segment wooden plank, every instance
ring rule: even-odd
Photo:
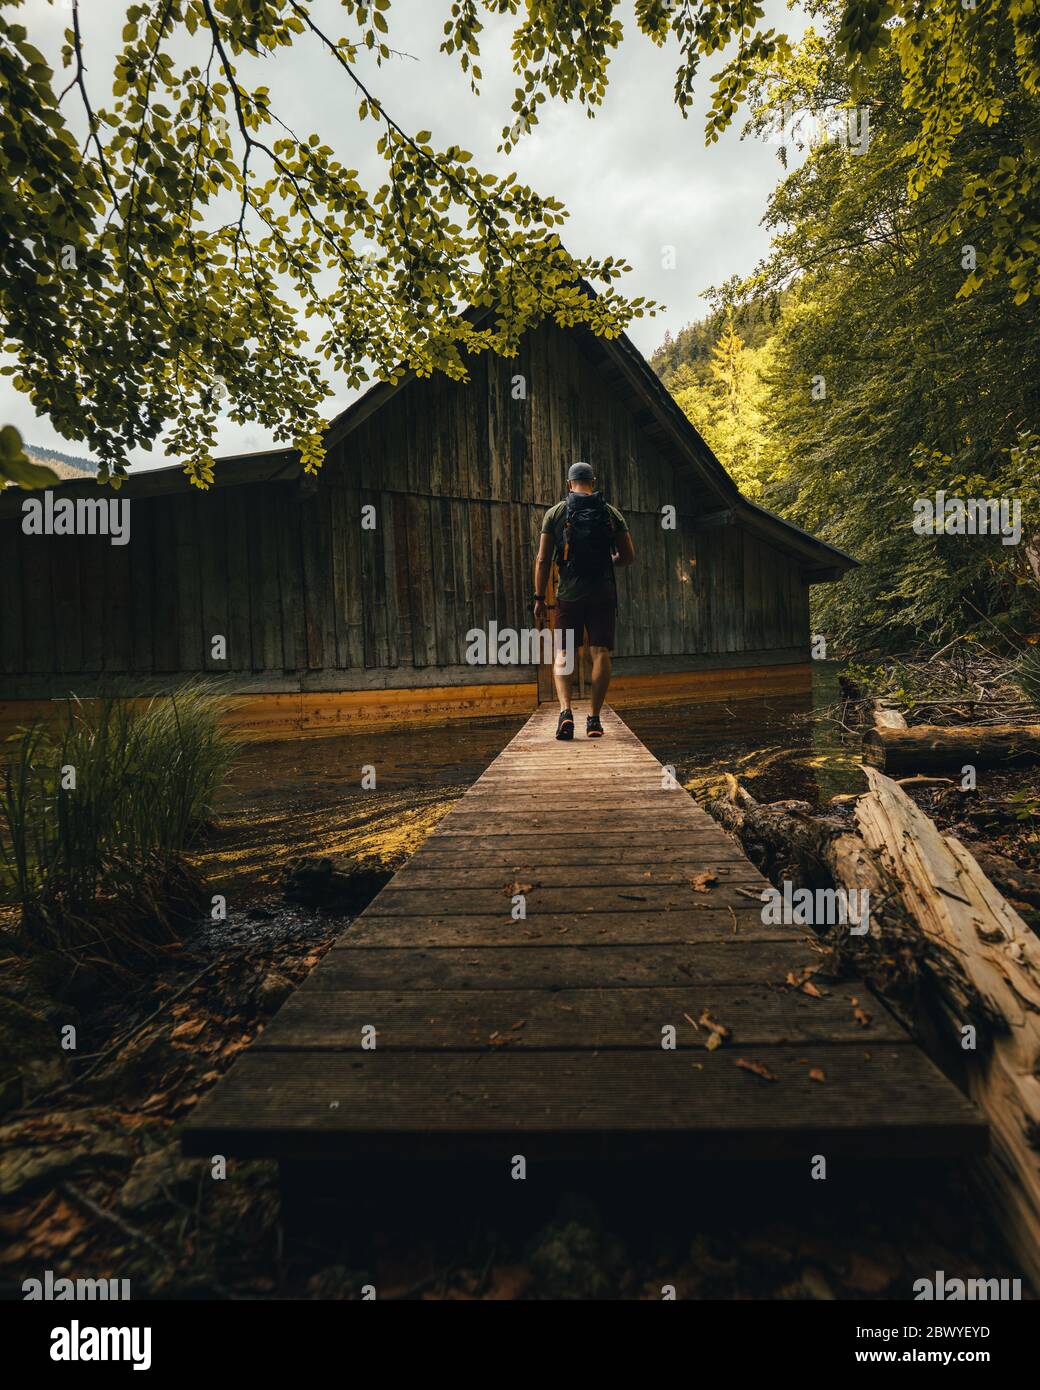
[[[167,500],[175,520],[174,561],[176,569],[177,611],[177,635],[178,670],[194,672],[202,669],[201,591],[197,542],[198,532],[197,509],[206,501],[193,492]]]
[[[74,537],[50,538],[26,537],[23,544],[44,546],[50,567],[51,617],[48,626],[52,627],[55,641],[54,666],[58,672],[80,672],[85,669],[83,657],[84,621],[80,550],[84,542]]]
[[[915,1047],[906,1046],[832,1045],[811,1056],[800,1046],[758,1048],[757,1057],[779,1080],[772,1084],[736,1067],[734,1053],[726,1047],[700,1056],[695,1070],[684,1053],[654,1050],[557,1053],[551,1066],[540,1053],[355,1053],[252,1051],[236,1062],[236,1090],[204,1099],[187,1125],[188,1152],[351,1155],[366,1152],[407,1153],[413,1157],[486,1153],[505,1160],[521,1140],[528,1159],[560,1155],[618,1157],[651,1155],[801,1157],[823,1150],[828,1156],[889,1157],[894,1153],[943,1158],[984,1150],[985,1134],[974,1111]],[[821,1065],[828,1080],[818,1084],[809,1074]],[[365,1142],[382,1136],[394,1141],[387,1145]]]
[[[90,673],[100,673],[103,669],[104,645],[106,558],[105,552],[109,547],[108,537],[100,535],[63,538],[69,564],[74,570],[78,559],[79,569],[81,641],[82,645],[81,670]],[[63,632],[56,656],[60,654],[60,647],[69,637]]]
[[[622,988],[710,983],[783,985],[789,972],[803,969],[811,958],[801,938],[755,942],[751,951],[739,935],[690,944],[569,946],[564,944],[509,946],[381,947],[371,942],[352,944],[349,933],[339,939],[301,989],[400,989],[405,978],[411,990],[527,988]]]
[[[583,914],[602,920],[607,914],[638,915],[651,920],[666,915],[679,918],[710,913],[722,919],[728,906],[738,910],[742,918],[751,912],[750,900],[728,885],[717,884],[709,891],[697,893],[690,884],[601,885],[579,886],[567,882],[561,885],[521,884],[518,878],[513,885],[525,899],[528,923],[558,914],[564,924]],[[465,887],[460,884],[449,888],[396,886],[384,889],[366,909],[366,918],[389,915],[422,918],[442,914],[508,917],[511,898],[502,888]],[[760,902],[753,907],[755,917],[761,914]]]
[[[556,882],[574,886],[588,885],[641,888],[647,885],[685,884],[695,872],[702,871],[708,861],[706,855],[685,862],[648,860],[647,865],[611,863],[591,866],[579,858],[564,874],[557,868],[548,873],[536,851],[529,856],[531,864],[538,863],[538,869],[517,869],[522,880],[540,885]],[[517,875],[504,876],[501,868],[493,865],[473,867],[468,855],[458,860],[424,856],[418,851],[386,886],[383,892],[450,887],[467,891],[472,888],[500,889],[517,881]],[[730,860],[711,866],[723,885],[745,886],[756,894],[766,881],[743,856],[734,854]]]
[[[131,561],[130,590],[131,614],[131,643],[130,668],[137,677],[148,677],[154,670],[154,634],[158,616],[154,588],[155,556],[155,504],[145,501],[137,501],[131,510],[131,541],[128,547]]]
[[[5,559],[4,597],[0,607],[0,670],[6,673],[22,672],[25,668],[24,626],[23,561],[22,548],[29,539],[22,536],[20,516],[18,519],[6,519],[0,523]]]
[[[601,831],[595,835],[596,844],[547,841],[545,834],[504,836],[477,834],[441,837],[437,832],[424,843],[420,852],[425,862],[446,857],[453,863],[458,863],[460,849],[465,851],[465,863],[472,867],[488,863],[511,865],[536,863],[540,866],[653,863],[660,859],[661,839],[660,834]],[[669,855],[672,862],[687,862],[703,866],[706,858],[713,863],[724,858],[744,859],[735,842],[718,834],[704,833],[668,836]]]
[[[102,632],[103,654],[102,666],[106,673],[129,673],[132,669],[132,567],[131,552],[135,540],[134,531],[135,514],[130,507],[130,541],[124,545],[107,544],[104,550],[104,585],[103,596],[104,620]]]
[[[150,503],[154,557],[152,576],[154,600],[153,629],[154,672],[158,674],[178,671],[180,658],[178,638],[180,597],[177,579],[177,516],[173,507],[166,504],[174,499]]]
[[[233,494],[227,489],[215,490],[201,499],[202,504],[197,510],[199,561],[201,576],[201,664],[204,670],[225,672],[234,667],[229,628],[229,584],[227,530],[227,498]],[[214,657],[214,640],[219,635],[225,640],[225,655],[221,660]]]
[[[252,670],[251,617],[250,611],[251,599],[249,560],[248,515],[245,503],[246,489],[226,489],[226,533],[228,589],[227,608],[228,640],[228,669],[240,672]]]
[[[282,664],[282,615],[278,578],[276,516],[274,501],[279,485],[271,483],[248,490],[249,542],[249,567],[251,602],[251,642],[253,671],[280,671]]]
[[[297,671],[306,668],[306,641],[304,620],[301,527],[301,502],[296,485],[282,483],[277,485],[278,492],[277,541],[277,559],[282,643],[281,666],[284,671]]]
[[[533,945],[574,947],[699,945],[710,942],[726,945],[737,939],[744,943],[805,939],[796,928],[762,924],[760,907],[751,911],[747,902],[734,898],[734,904],[681,912],[605,911],[596,914],[529,912],[526,918],[513,920],[508,909],[495,913],[438,912],[365,914],[334,949],[414,947],[444,948],[486,946],[497,949]]]
[[[320,671],[329,663],[326,651],[326,596],[329,585],[324,500],[316,485],[314,490],[300,497],[300,532],[303,590],[303,624],[305,640],[305,665],[309,670]]]
[[[905,1041],[905,1033],[884,1008],[874,1008],[867,1017],[858,994],[847,988],[817,1000],[800,992],[748,985],[715,985],[708,987],[559,990],[513,990],[417,992],[399,990],[377,1000],[366,990],[293,995],[254,1046],[263,1050],[358,1050],[364,1025],[376,1027],[378,1050],[435,1051],[468,1050],[503,1046],[513,1050],[661,1049],[663,1026],[675,1027],[677,1048],[698,1052],[709,1049],[713,1031],[699,1022],[703,1012],[730,1031],[725,1046],[732,1049],[788,1043],[857,1043],[863,1046]]]

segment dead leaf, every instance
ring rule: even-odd
[[[826,1079],[824,1071],[819,1068],[812,1068],[808,1074],[810,1079],[819,1083],[824,1083]]]
[[[731,1036],[731,1030],[725,1025],[711,1018],[709,1011],[706,1007],[702,1012],[698,1023],[708,1030],[710,1035],[706,1044],[707,1050],[712,1051],[721,1046],[724,1040]]]
[[[176,1025],[169,1036],[173,1042],[185,1042],[197,1037],[205,1025],[203,1020],[197,1019],[193,1020],[186,1020]]]
[[[704,893],[711,891],[712,886],[718,882],[718,870],[711,869],[698,873],[692,877],[688,881],[695,892]]]
[[[752,1061],[742,1058],[738,1058],[735,1062],[736,1066],[752,1073],[767,1081],[772,1082],[778,1081],[778,1077],[773,1073],[763,1064],[756,1061]]]
[[[793,988],[800,989],[803,993],[815,998],[822,998],[823,994],[811,981],[811,977],[822,967],[819,965],[805,967],[802,971],[788,971],[786,978],[786,983]]]
[[[516,1031],[525,1027],[527,1019],[519,1019],[511,1025],[511,1030]]]

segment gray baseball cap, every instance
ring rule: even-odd
[[[595,477],[594,471],[588,463],[579,461],[571,465],[568,471],[567,478],[568,482],[579,481],[594,481]]]

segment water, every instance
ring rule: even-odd
[[[245,747],[217,806],[219,831],[199,855],[200,868],[237,910],[279,897],[287,864],[301,856],[375,857],[393,866],[413,851],[526,721],[518,717],[467,721],[431,728],[403,725],[396,731],[355,733],[331,739],[302,739]],[[815,662],[813,695],[786,695],[709,704],[679,702],[619,709],[631,728],[663,763],[673,765],[681,782],[701,800],[722,786],[724,773],[732,771],[758,800],[802,799],[819,808],[836,794],[864,790],[858,737],[843,736],[834,720],[813,720],[809,714],[838,704],[837,664]],[[375,767],[376,787],[367,790],[361,786],[363,767]]]
[[[861,736],[843,733],[835,718],[811,717],[829,711],[836,713],[840,698],[837,681],[839,662],[814,662],[812,694],[782,695],[717,703],[674,703],[618,709],[628,725],[662,763],[673,766],[681,783],[700,801],[722,788],[725,772],[733,773],[757,800],[800,799],[819,809],[835,795],[866,791],[866,782],[861,770]]]

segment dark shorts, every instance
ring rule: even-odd
[[[570,639],[576,649],[582,645],[587,630],[589,645],[613,650],[615,639],[616,611],[616,596],[612,583],[605,589],[597,591],[585,598],[570,601],[557,599],[554,626],[556,631],[563,632],[569,630],[574,634]]]

